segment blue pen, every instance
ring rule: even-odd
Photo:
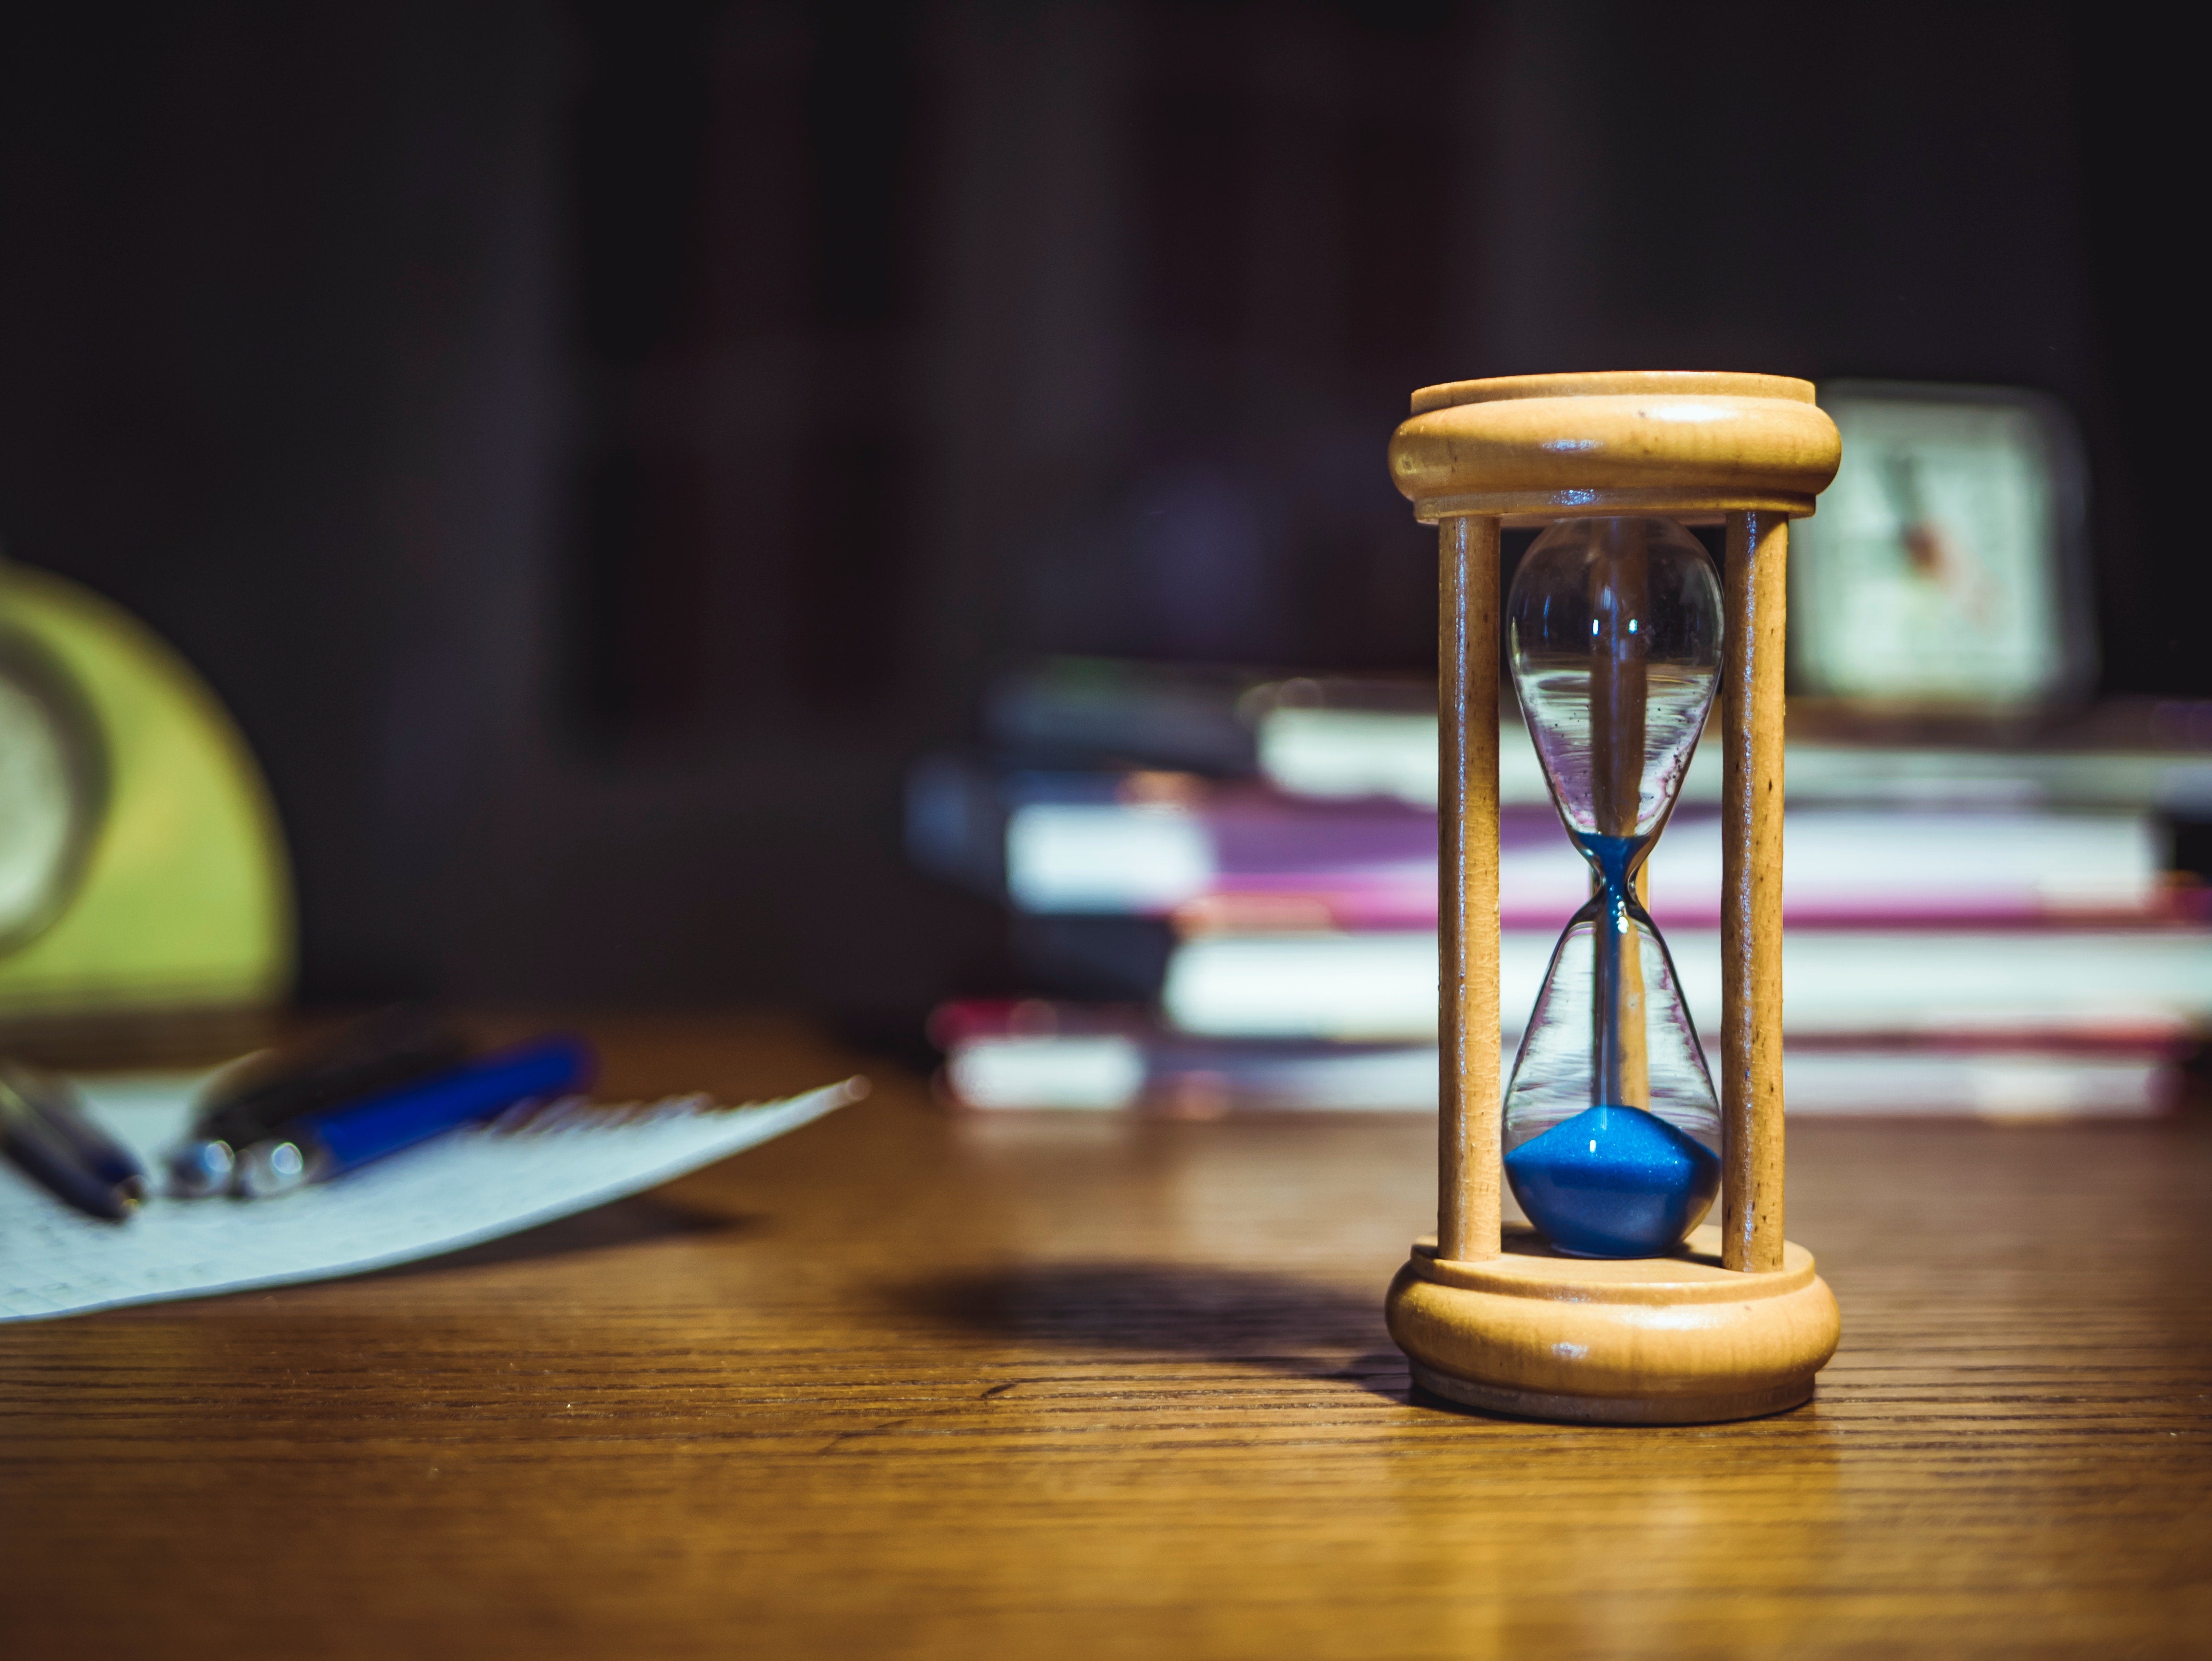
[[[466,1123],[485,1119],[523,1100],[568,1094],[586,1087],[592,1074],[592,1052],[582,1039],[560,1036],[496,1054],[350,1104],[305,1115],[276,1137],[252,1144],[239,1161],[238,1190],[250,1198],[270,1197],[342,1173]]]

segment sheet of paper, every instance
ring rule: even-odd
[[[533,1125],[464,1129],[292,1196],[261,1202],[156,1198],[121,1225],[83,1216],[0,1162],[0,1321],[34,1319],[118,1305],[332,1277],[416,1260],[519,1231],[628,1196],[780,1135],[858,1098],[866,1086],[854,1080],[776,1103],[726,1110],[702,1098],[676,1098],[649,1107],[555,1109]],[[198,1076],[84,1080],[79,1086],[91,1115],[137,1153],[151,1173],[188,1126]]]

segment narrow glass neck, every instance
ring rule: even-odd
[[[1658,829],[1644,835],[1617,836],[1580,831],[1569,824],[1568,833],[1571,841],[1589,863],[1599,882],[1601,896],[1631,893],[1630,885],[1657,840]]]
[[[1576,834],[1574,839],[1596,873],[1600,890],[1581,913],[1593,922],[1593,1014],[1591,1090],[1592,1105],[1648,1107],[1650,1101],[1647,1013],[1643,960],[1636,927],[1650,922],[1632,887],[1635,873],[1648,855],[1655,837]]]

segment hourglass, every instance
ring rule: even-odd
[[[1779,1411],[1806,1401],[1839,1335],[1838,1308],[1810,1254],[1784,1237],[1780,996],[1783,624],[1788,520],[1809,514],[1840,459],[1838,435],[1802,380],[1745,374],[1633,373],[1515,377],[1425,388],[1390,444],[1394,480],[1440,533],[1440,1156],[1438,1235],[1419,1242],[1390,1289],[1386,1314],[1419,1387],[1470,1405],[1530,1416],[1611,1422],[1704,1422]],[[1507,524],[1545,526],[1522,558],[1504,606],[1510,672],[1566,833],[1590,866],[1593,894],[1561,935],[1501,1101],[1498,1078],[1497,780],[1499,531]],[[1645,907],[1640,885],[1717,692],[1721,699],[1724,808],[1721,1080],[1717,1092],[1668,949]],[[1683,527],[1724,525],[1724,571]],[[1529,1224],[1502,1223],[1502,1193],[1509,1186]]]

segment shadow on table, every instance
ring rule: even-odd
[[[509,1235],[440,1256],[379,1270],[366,1278],[399,1278],[462,1269],[561,1258],[672,1238],[742,1233],[757,1226],[756,1218],[724,1214],[686,1206],[662,1193],[649,1193],[615,1202]]]
[[[904,1286],[898,1293],[898,1309],[994,1337],[1078,1349],[1109,1349],[1256,1367],[1307,1379],[1344,1381],[1400,1402],[1407,1399],[1407,1364],[1383,1329],[1381,1287],[1364,1293],[1279,1275],[1237,1269],[1106,1262],[1069,1262],[956,1274]]]
[[[1462,1404],[1412,1386],[1406,1359],[1389,1338],[1382,1317],[1382,1287],[1364,1293],[1270,1273],[1232,1269],[1093,1262],[1051,1264],[957,1274],[908,1284],[896,1296],[898,1312],[910,1317],[917,1312],[964,1330],[1002,1341],[1093,1353],[1103,1350],[1264,1370],[1310,1381],[1346,1383],[1393,1402],[1500,1427],[1528,1427],[1532,1421]],[[1802,1410],[1744,1423],[1796,1437],[1826,1433],[1816,1413]],[[1562,1433],[1650,1435],[1650,1427],[1565,1425]],[[1663,1434],[1713,1434],[1714,1427],[1687,1427]]]

